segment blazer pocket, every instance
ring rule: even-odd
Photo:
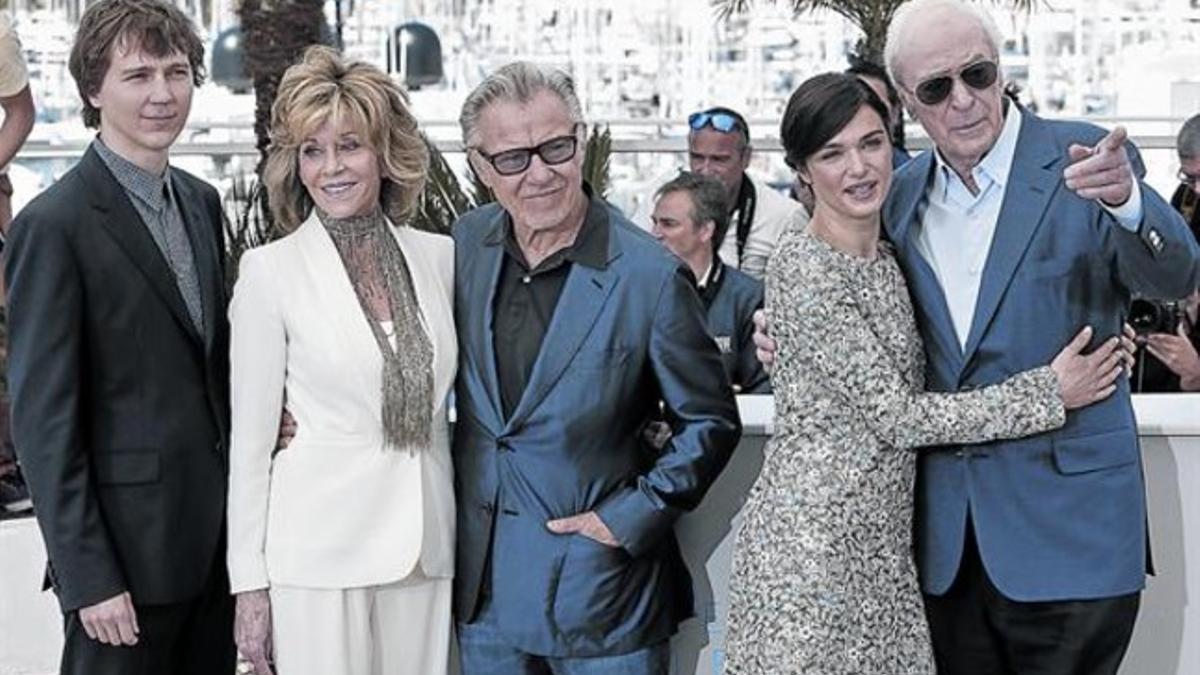
[[[1075,265],[1075,259],[1068,257],[1050,258],[1030,261],[1020,273],[1031,279],[1045,279],[1061,277],[1070,273]]]
[[[94,471],[98,485],[130,485],[154,483],[160,481],[160,456],[157,450],[142,450],[138,451],[125,451],[102,454],[94,456]]]
[[[582,349],[577,352],[570,363],[571,370],[603,370],[619,366],[627,360],[629,349],[622,347],[608,349],[592,350]]]
[[[1139,448],[1136,433],[1131,429],[1121,429],[1113,431],[1069,438],[1053,439],[1053,455],[1056,467],[1061,474],[1077,474],[1117,467],[1133,463],[1138,459]]]
[[[594,639],[600,639],[606,632],[614,629],[625,616],[625,609],[641,587],[632,588],[625,581],[634,561],[624,549],[605,545],[576,533],[570,539],[554,595],[553,611],[556,625],[561,632],[570,635],[582,634]]]

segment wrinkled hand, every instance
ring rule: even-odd
[[[588,511],[573,516],[547,521],[547,528],[557,534],[579,534],[607,546],[617,548],[621,545],[609,529],[594,511]]]
[[[1071,163],[1063,173],[1067,187],[1083,199],[1097,199],[1110,206],[1116,207],[1125,203],[1132,193],[1134,176],[1132,166],[1124,145],[1128,134],[1123,126],[1117,126],[1093,147],[1073,144],[1067,149]]]
[[[1133,369],[1136,363],[1136,352],[1139,347],[1139,343],[1135,329],[1127,322],[1123,324],[1123,333],[1121,337],[1121,348],[1126,376],[1131,377],[1133,373]]]
[[[273,675],[272,665],[272,635],[269,594],[266,589],[237,593],[234,629],[236,646],[240,654],[252,664],[254,675]]]
[[[114,646],[132,646],[137,644],[139,631],[136,612],[129,592],[125,592],[79,610],[79,619],[88,637],[103,644]]]
[[[291,413],[285,408],[281,413],[280,422],[276,446],[277,451],[286,449],[294,438],[298,428],[298,425]]]
[[[1182,388],[1187,391],[1195,390],[1200,382],[1200,356],[1188,336],[1185,327],[1181,321],[1175,334],[1165,333],[1151,333],[1145,338],[1148,351],[1166,365],[1170,370],[1181,378]]]
[[[1050,365],[1058,379],[1060,394],[1066,410],[1081,408],[1108,397],[1116,390],[1115,380],[1123,371],[1123,359],[1119,338],[1114,336],[1087,356],[1082,353],[1091,338],[1093,329],[1089,326],[1084,328],[1057,355]]]
[[[769,329],[770,319],[765,309],[760,309],[755,311],[752,317],[755,325],[755,331],[753,335],[753,340],[756,346],[756,356],[763,365],[765,371],[769,374],[774,365],[777,348],[776,341],[770,336]]]

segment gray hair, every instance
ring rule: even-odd
[[[1177,137],[1176,146],[1179,158],[1184,161],[1200,158],[1200,113],[1188,119],[1182,126]]]
[[[1002,36],[994,20],[982,5],[961,0],[911,0],[900,5],[893,15],[887,33],[884,52],[884,59],[887,71],[892,81],[898,84],[903,82],[898,71],[900,52],[905,43],[911,39],[910,35],[926,15],[937,10],[949,10],[975,20],[984,33],[992,48],[994,55],[998,58],[1001,48]]]
[[[714,251],[718,250],[724,238],[729,225],[729,206],[724,186],[719,180],[688,171],[681,171],[678,176],[659,187],[655,193],[655,200],[673,192],[686,192],[690,197],[692,204],[690,217],[695,225],[699,227],[710,220],[714,223],[714,234],[712,240],[712,247]]]
[[[494,103],[501,101],[528,103],[540,92],[547,91],[559,98],[565,106],[573,123],[583,123],[582,109],[571,76],[559,69],[542,67],[530,62],[518,61],[505,65],[485,78],[467,97],[463,104],[459,119],[464,144],[471,147],[479,142],[477,135],[479,120],[484,110]]]

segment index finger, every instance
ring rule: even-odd
[[[1118,125],[1101,140],[1097,147],[1113,151],[1121,149],[1126,141],[1128,136],[1127,131],[1124,126]]]

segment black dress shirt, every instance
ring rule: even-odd
[[[505,253],[494,299],[493,335],[496,364],[504,415],[509,418],[520,401],[556,309],[560,295],[573,264],[581,264],[597,269],[604,269],[607,259],[609,219],[606,204],[592,195],[584,222],[573,244],[554,252],[531,270],[516,240],[511,219],[504,226],[502,243]]]

